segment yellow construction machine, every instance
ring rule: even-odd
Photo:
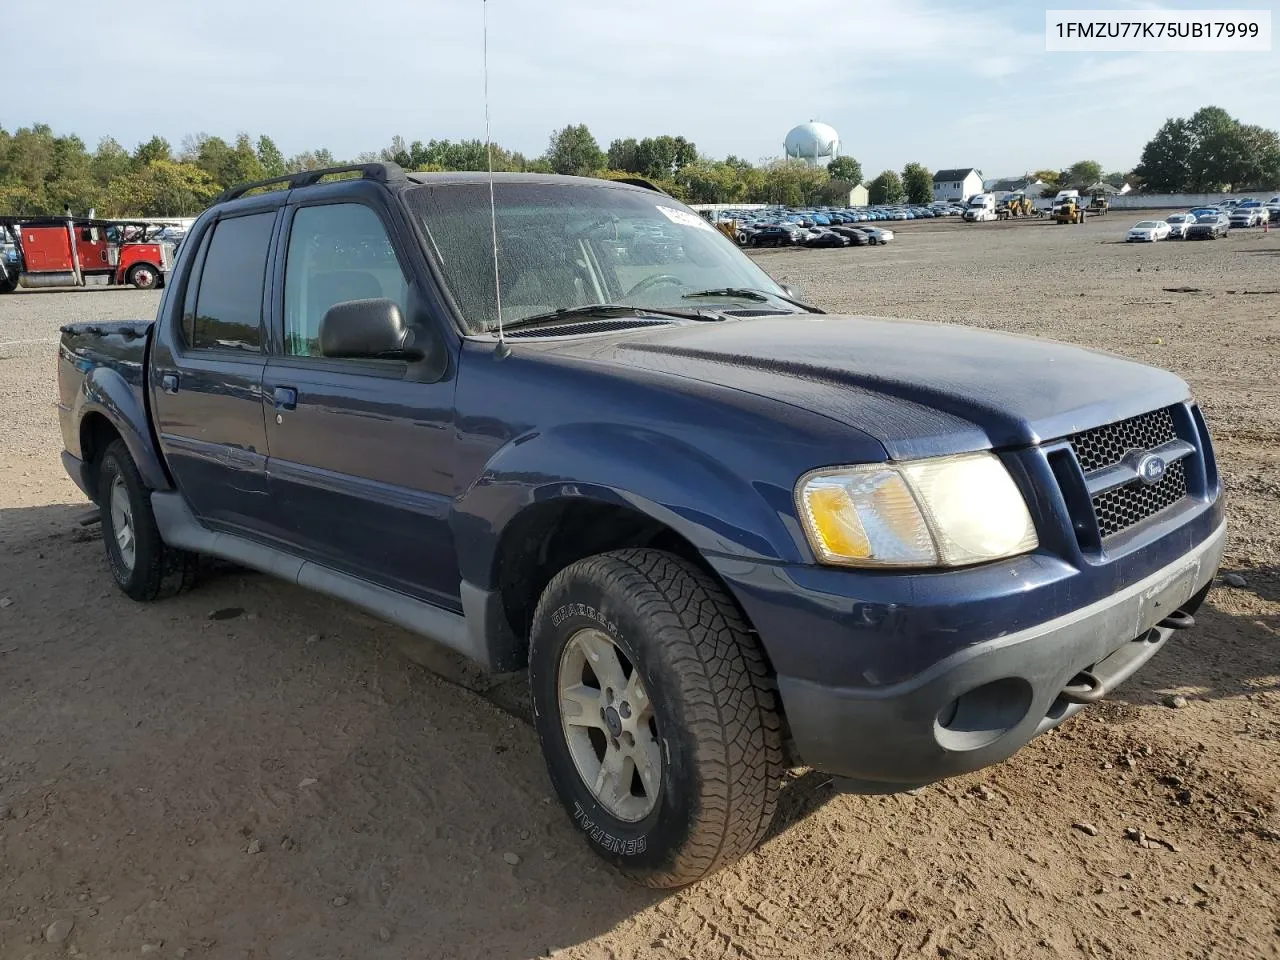
[[[739,242],[738,236],[739,230],[738,221],[734,220],[724,221],[715,221],[715,228],[735,243]]]
[[[1110,201],[1108,196],[1104,193],[1095,193],[1091,198],[1090,202],[1087,209],[1090,215],[1104,215],[1110,210]]]
[[[1033,200],[1022,193],[1006,196],[997,210],[997,217],[1002,220],[1021,217],[1042,216],[1042,212],[1037,208]]]
[[[1069,197],[1062,201],[1053,211],[1053,217],[1057,224],[1080,224],[1085,222],[1086,214],[1085,209],[1080,203],[1079,199],[1075,197]]]

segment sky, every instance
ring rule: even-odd
[[[787,130],[812,118],[833,125],[868,177],[913,160],[933,169],[974,166],[990,178],[1095,159],[1108,170],[1129,170],[1163,120],[1215,104],[1245,122],[1280,128],[1280,53],[1046,53],[1044,3],[967,0],[488,0],[490,109],[494,142],[532,156],[542,153],[554,128],[585,122],[605,149],[612,138],[683,134],[709,156],[737,155],[754,162],[779,156]],[[40,121],[93,145],[110,135],[130,148],[158,133],[177,147],[188,133],[271,135],[286,155],[326,146],[340,158],[382,148],[398,133],[408,140],[484,138],[483,0],[292,0],[174,0],[140,18],[102,0],[8,3],[2,35],[46,39],[6,48],[8,95],[0,103],[0,125],[9,130]],[[1053,7],[1269,8],[1280,33],[1280,4],[1246,0],[1218,3],[1051,0]]]

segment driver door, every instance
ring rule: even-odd
[[[408,321],[438,319],[416,315],[394,221],[385,212],[363,202],[343,200],[296,205],[288,212],[284,244],[280,349],[269,361],[264,375],[270,455],[268,471],[274,498],[281,505],[290,543],[295,551],[332,568],[454,610],[460,609],[458,570],[448,521],[454,489],[452,472],[454,364],[440,362],[445,348],[436,328],[417,331],[433,340],[434,363],[324,357],[319,346],[320,323],[329,307],[349,300],[383,298],[395,301]]]

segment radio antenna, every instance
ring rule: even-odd
[[[482,0],[483,14],[483,65],[486,147],[488,170],[488,179],[491,219],[491,229],[497,320],[498,345],[496,351],[496,358],[500,360],[509,355],[510,349],[505,340],[503,324],[501,289],[498,260],[498,238],[496,226],[496,210],[490,117],[487,28],[487,0]]]

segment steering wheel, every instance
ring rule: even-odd
[[[683,285],[684,281],[680,278],[669,274],[659,274],[644,278],[626,292],[623,297],[630,297],[639,293],[645,292],[652,288],[663,285]]]

